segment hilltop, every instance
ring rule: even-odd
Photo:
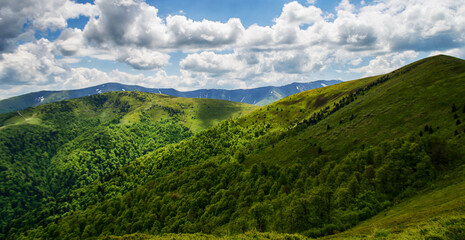
[[[295,94],[236,119],[224,121],[177,143],[171,144],[148,153],[80,188],[42,212],[56,220],[43,227],[12,236],[23,238],[65,238],[69,239],[124,236],[130,239],[155,238],[160,234],[173,233],[183,235],[164,235],[170,238],[191,238],[205,239],[210,237],[267,238],[294,238],[321,237],[347,231],[342,237],[354,237],[375,232],[359,230],[356,226],[365,220],[383,223],[388,228],[380,213],[395,214],[401,209],[412,212],[416,208],[408,205],[409,199],[421,201],[422,208],[434,208],[438,202],[428,202],[428,193],[443,199],[445,193],[439,194],[443,187],[445,192],[461,189],[463,180],[454,170],[465,163],[465,101],[465,60],[441,55],[424,59],[387,74],[356,80]],[[456,222],[465,216],[464,207],[465,194],[456,191],[450,209],[454,209],[456,219],[437,222],[437,230],[458,238],[464,229]],[[86,198],[91,198],[93,204],[78,208]],[[417,231],[413,237],[431,236],[428,232]],[[67,213],[54,214],[66,206],[73,209]],[[390,231],[379,231],[379,237],[389,237]],[[24,219],[16,226],[27,226],[28,222]],[[397,235],[408,228],[395,229]]]
[[[0,100],[0,113],[21,110],[26,108],[48,103],[76,98],[114,91],[138,91],[143,92],[164,94],[174,96],[188,98],[204,98],[224,100],[239,102],[263,106],[293,94],[316,88],[320,88],[342,82],[337,80],[321,80],[317,81],[304,83],[293,83],[288,85],[277,87],[272,86],[249,89],[223,90],[224,89],[202,89],[191,91],[180,91],[170,88],[147,88],[135,85],[127,85],[116,83],[108,83],[92,87],[74,90],[52,91],[43,91],[30,93],[19,96],[6,99]]]

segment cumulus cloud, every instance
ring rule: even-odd
[[[465,34],[465,7],[455,1],[405,1],[395,0],[366,4],[358,9],[348,0],[344,0],[339,3],[334,19],[327,20],[321,10],[312,5],[306,7],[297,2],[292,2],[284,5],[281,15],[275,20],[275,24],[271,26],[264,26],[252,25],[247,28],[236,46],[234,54],[198,53],[189,55],[180,63],[183,70],[213,74],[223,72],[222,79],[227,75],[232,77],[234,72],[237,80],[245,76],[255,80],[269,72],[289,74],[305,74],[323,70],[328,65],[339,63],[359,66],[362,62],[362,57],[379,56],[370,61],[367,66],[351,69],[352,72],[360,73],[366,76],[390,71],[418,57],[418,52],[425,51],[455,49],[448,51],[457,55],[464,46]]]
[[[310,24],[323,20],[322,15],[322,10],[314,6],[309,6],[307,7],[303,6],[299,3],[294,1],[284,5],[281,15],[275,21],[277,25],[284,24],[286,25],[289,24],[295,25]]]
[[[126,46],[141,47],[155,49],[195,49],[200,48],[212,49],[220,47],[228,46],[235,43],[244,31],[244,28],[239,19],[231,19],[225,23],[211,21],[207,20],[199,21],[194,21],[185,17],[180,15],[168,16],[165,21],[158,16],[158,9],[143,2],[132,0],[97,0],[96,4],[100,12],[99,16],[91,19],[84,29],[84,36],[88,41],[101,47]]]
[[[115,46],[124,46],[129,45],[135,47],[144,47],[149,48],[162,47],[167,40],[166,27],[162,19],[157,16],[158,10],[154,7],[140,1],[126,0],[96,0],[95,3],[100,12],[98,17],[92,17],[85,27],[84,32],[85,38],[91,43],[104,48],[109,48]]]
[[[122,48],[116,51],[116,60],[121,61],[119,62],[124,62],[136,69],[142,70],[159,69],[164,67],[169,64],[170,55],[168,54],[146,49],[147,48]]]
[[[33,85],[46,85],[52,83],[67,74],[69,67],[65,64],[55,59],[53,52],[53,44],[47,40],[43,39],[36,42],[20,45],[14,52],[1,54],[0,71],[0,86],[4,89],[8,89],[16,85],[32,84]]]
[[[182,69],[197,72],[206,72],[216,74],[223,74],[228,72],[239,71],[244,68],[244,62],[240,61],[235,54],[225,54],[221,55],[210,52],[203,52],[199,54],[197,53],[189,55],[179,63]]]
[[[73,1],[65,0],[51,0],[46,1],[33,1],[38,3],[34,6],[39,8],[33,9],[36,13],[33,19],[33,26],[37,29],[44,31],[48,29],[54,30],[63,28],[67,27],[67,19],[77,18],[81,15],[90,16],[98,14],[98,12],[94,5],[88,3],[84,4],[78,4]]]
[[[28,26],[28,31],[40,30],[44,31],[48,29],[54,30],[64,28],[67,26],[66,20],[70,18],[76,18],[80,15],[84,15],[88,16],[97,12],[96,8],[90,4],[80,4],[67,0],[49,0],[45,1],[29,0],[24,0],[20,1],[14,0],[2,0],[0,3],[0,52],[10,51],[20,36],[24,34],[24,25]]]
[[[386,55],[379,56],[370,61],[368,65],[358,68],[353,68],[349,70],[353,72],[362,73],[366,76],[372,76],[389,72],[394,70],[405,65],[409,61],[415,59],[418,55],[418,53],[414,51],[406,51],[406,52],[386,54]]]
[[[205,20],[198,22],[188,19],[184,16],[168,16],[166,20],[169,37],[170,41],[168,46],[171,48],[205,48],[209,49],[231,45],[236,43],[243,33],[244,29],[239,19],[232,18],[228,22],[224,23],[216,22]]]
[[[315,71],[323,68],[322,64],[330,64],[330,59],[353,58],[410,50],[419,51],[444,50],[462,47],[465,43],[465,29],[464,7],[454,1],[422,1],[418,0],[408,1],[394,0],[364,4],[358,9],[348,0],[342,0],[336,8],[337,12],[333,19],[328,19],[323,12],[310,1],[308,6],[304,6],[296,1],[285,4],[279,17],[275,19],[273,26],[261,26],[254,24],[245,29],[239,19],[231,19],[224,23],[206,20],[196,21],[180,15],[169,16],[164,19],[158,16],[157,8],[141,1],[131,0],[97,0],[95,4],[99,14],[91,19],[81,34],[83,39],[73,35],[72,40],[63,40],[61,51],[66,56],[75,54],[78,45],[86,42],[100,50],[104,50],[116,60],[124,62],[137,69],[158,69],[167,65],[169,60],[167,52],[178,50],[196,52],[180,62],[180,67],[187,71],[216,73],[235,72],[226,66],[233,64],[238,73],[242,72],[245,64],[258,64],[258,59],[262,59],[259,68],[292,74]],[[213,51],[231,50],[235,52],[264,52],[256,56],[240,54],[231,55],[217,54]],[[225,64],[215,63],[218,55]],[[320,52],[312,52],[315,48]],[[353,59],[345,59],[350,63]]]
[[[81,30],[77,29],[64,29],[58,38],[54,43],[55,43],[56,47],[63,56],[69,56],[80,55],[80,51],[83,52],[85,47],[86,49],[86,43]]]
[[[316,2],[316,0],[307,0],[307,3],[310,4],[315,4]]]

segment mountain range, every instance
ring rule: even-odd
[[[439,55],[418,61],[388,73],[332,85],[295,94],[262,107],[242,103],[208,99],[182,98],[143,92],[110,92],[28,108],[23,111],[0,114],[0,203],[1,209],[0,238],[13,239],[363,239],[465,239],[465,60]]]
[[[249,89],[224,90],[220,89],[203,89],[185,92],[170,88],[147,88],[135,85],[126,85],[118,83],[109,83],[87,88],[73,90],[53,91],[42,91],[30,93],[2,100],[0,100],[0,113],[3,113],[25,109],[25,108],[58,101],[76,98],[113,91],[138,91],[143,92],[164,94],[172,96],[191,98],[205,98],[225,100],[240,102],[263,106],[293,94],[313,89],[333,85],[342,81],[336,80],[320,80],[318,81],[303,83],[293,83],[288,85],[277,87],[271,86]]]

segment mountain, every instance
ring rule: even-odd
[[[304,239],[310,237],[359,238],[396,238],[463,239],[465,199],[463,171],[465,163],[465,80],[465,60],[441,55],[421,60],[386,74],[337,84],[292,95],[235,119],[226,120],[179,142],[163,146],[100,176],[91,183],[80,186],[52,202],[29,211],[9,222],[3,227],[5,236],[12,239],[197,239],[231,238],[286,239]],[[412,225],[408,224],[409,219],[414,220]],[[4,147],[11,149],[11,144]]]
[[[218,89],[204,89],[184,92],[169,88],[149,88],[133,85],[125,85],[117,83],[109,83],[87,88],[74,90],[52,91],[40,91],[6,99],[0,101],[0,113],[4,113],[12,111],[22,110],[28,107],[64,100],[82,97],[106,92],[117,91],[135,91],[164,94],[174,96],[189,98],[205,98],[225,100],[247,103],[262,106],[296,93],[331,85],[342,82],[338,80],[322,80],[306,83],[294,83],[279,87],[270,86],[251,89],[224,90]]]
[[[178,142],[223,120],[236,118],[255,109],[253,105],[220,100],[179,98],[165,95],[137,92],[109,92],[76,99],[57,102],[26,109],[22,111],[0,114],[0,213],[3,217],[0,221],[0,229],[4,229],[10,224],[14,225],[18,218],[36,209],[50,208],[58,201],[68,198],[70,194],[81,194],[72,191],[83,187],[104,175],[129,163],[140,156],[169,144]],[[49,217],[47,212],[36,212],[35,217],[43,215]],[[63,210],[70,211],[69,206],[62,206]],[[93,201],[86,197],[85,202]]]

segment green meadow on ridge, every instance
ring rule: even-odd
[[[465,195],[463,191],[465,158],[465,60],[441,55],[421,60],[387,74],[346,82],[293,95],[259,109],[246,105],[222,102],[235,111],[223,111],[223,118],[216,117],[214,121],[197,120],[220,111],[220,107],[201,107],[197,116],[189,115],[188,108],[161,107],[162,111],[149,111],[150,107],[131,108],[127,115],[106,111],[106,104],[121,99],[126,93],[106,94],[110,99],[100,106],[98,97],[84,98],[105,110],[97,117],[106,128],[125,126],[118,137],[122,139],[137,131],[148,133],[139,141],[164,136],[164,128],[171,129],[165,137],[178,136],[170,140],[163,139],[157,147],[147,148],[125,162],[75,183],[70,190],[41,205],[2,225],[2,236],[13,239],[214,239],[299,239],[325,237],[345,239],[349,238],[462,239],[465,228]],[[0,133],[17,126],[24,130],[33,124],[43,126],[45,121],[29,109],[22,113],[32,124],[26,124],[16,112],[0,116],[4,126]],[[70,174],[92,172],[93,165],[102,163],[93,159],[85,172],[76,164],[86,153],[76,153],[67,166]],[[58,141],[44,148],[44,152],[61,151],[54,160],[59,161],[73,152]],[[74,138],[66,134],[62,142],[73,140],[75,145],[86,145],[89,134]],[[91,146],[107,150],[119,145],[105,147],[97,137]],[[57,110],[65,111],[69,102],[55,104]],[[75,126],[93,124],[87,118]],[[125,112],[126,104],[118,103],[120,112]],[[10,165],[2,168],[1,177],[10,169]],[[134,97],[144,107],[147,100]],[[14,146],[3,143],[2,148],[11,150]],[[146,130],[133,130],[131,126],[139,126]],[[178,101],[183,99],[156,96]],[[59,118],[58,111],[50,115]],[[51,105],[43,105],[44,112]],[[416,225],[408,223],[414,218]],[[212,100],[202,100],[207,105]],[[31,220],[36,214],[41,218]],[[31,138],[39,142],[47,140]]]

